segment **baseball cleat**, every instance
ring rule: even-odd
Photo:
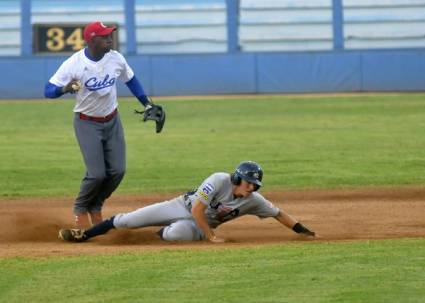
[[[86,240],[86,238],[84,232],[86,232],[82,229],[60,229],[58,237],[61,239],[65,241],[72,242],[82,242]]]

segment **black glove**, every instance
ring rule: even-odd
[[[156,133],[160,133],[161,132],[164,125],[166,116],[162,106],[151,103],[146,106],[144,111],[139,111],[135,110],[135,113],[144,115],[143,116],[143,122],[145,122],[149,120],[151,120],[155,121],[156,125]]]
[[[315,232],[311,231],[306,227],[300,223],[299,222],[295,224],[292,229],[297,233],[301,233],[306,235],[308,236],[315,237]]]

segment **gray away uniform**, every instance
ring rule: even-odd
[[[113,223],[116,228],[138,228],[150,226],[165,226],[162,236],[164,240],[171,241],[191,241],[204,239],[205,237],[202,231],[197,225],[191,213],[191,209],[196,200],[208,206],[205,212],[206,217],[211,228],[215,228],[223,223],[248,214],[257,216],[261,218],[274,217],[278,215],[280,210],[258,192],[254,192],[246,198],[235,198],[233,194],[233,185],[230,179],[230,174],[226,173],[214,173],[206,179],[197,190],[178,197],[171,200],[158,203],[145,207],[129,213],[119,214],[115,216]]]

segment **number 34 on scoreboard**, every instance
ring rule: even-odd
[[[85,42],[83,38],[83,31],[86,24],[33,24],[33,49],[34,53],[43,54],[56,54],[73,53],[85,47]],[[113,49],[117,50],[118,44],[117,31],[113,31]],[[117,24],[108,24],[108,26],[114,26],[118,28]]]

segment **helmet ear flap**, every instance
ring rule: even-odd
[[[232,173],[230,177],[231,179],[232,184],[236,185],[240,185],[241,183],[241,177],[235,173]]]

